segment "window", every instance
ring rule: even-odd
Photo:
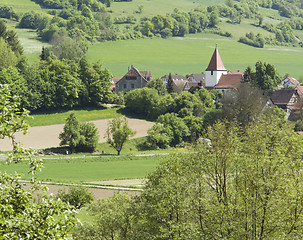
[[[127,85],[125,83],[124,85],[124,89],[126,89]]]
[[[211,75],[213,75],[213,71],[211,71]]]
[[[131,84],[131,88],[133,89],[134,88],[134,84]]]

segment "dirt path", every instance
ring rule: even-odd
[[[56,125],[36,127],[31,127],[26,135],[19,133],[16,134],[16,139],[22,143],[24,147],[29,148],[38,149],[42,149],[54,147],[58,147],[60,142],[58,137],[60,132],[62,132],[64,124],[60,124]],[[143,137],[147,135],[147,131],[154,123],[143,120],[127,118],[128,122],[130,128],[136,131],[136,133],[133,138]],[[107,124],[110,119],[102,120],[90,121],[95,124],[99,131],[100,137],[99,142],[104,142],[106,141],[104,137],[107,126]],[[12,150],[11,142],[7,139],[0,139],[0,151],[7,151]]]
[[[95,199],[107,198],[113,196],[115,193],[120,192],[125,193],[131,196],[139,195],[142,191],[142,189],[134,189],[126,190],[132,187],[142,187],[145,181],[145,179],[128,179],[124,180],[102,181],[88,183],[87,185],[82,185],[89,188],[87,189],[94,195]],[[50,194],[57,195],[58,191],[61,189],[65,189],[66,193],[68,191],[69,185],[54,184],[50,183],[46,183],[42,185],[44,185],[48,187],[48,193]],[[25,189],[29,189],[30,184],[26,182],[25,183]],[[91,185],[94,184],[99,184],[95,186]],[[110,186],[107,185],[112,185]]]

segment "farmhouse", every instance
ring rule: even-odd
[[[286,113],[286,118],[288,119],[292,112],[295,106],[298,101],[298,94],[296,90],[294,89],[279,89],[274,92],[271,97],[273,104],[283,109]]]
[[[151,72],[149,71],[140,71],[136,68],[132,66],[131,67],[128,71],[120,80],[115,83],[115,89],[116,93],[122,92],[125,93],[128,91],[133,90],[138,88],[142,88],[146,86],[148,82],[152,79],[151,76]]]

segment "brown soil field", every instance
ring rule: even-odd
[[[25,135],[21,133],[16,133],[16,140],[22,143],[23,147],[27,148],[38,149],[42,149],[54,147],[59,147],[60,140],[59,139],[59,133],[63,131],[64,124],[60,124],[56,125],[36,127],[29,128],[29,132]],[[136,138],[143,137],[147,135],[147,131],[154,123],[148,121],[137,119],[127,118],[128,124],[130,128],[136,131],[136,134],[131,138]],[[105,142],[106,140],[104,137],[108,122],[108,121],[112,119],[107,119],[103,120],[90,121],[95,124],[99,131],[100,138],[99,142]],[[12,150],[12,145],[8,138],[0,140],[0,151],[8,151]]]

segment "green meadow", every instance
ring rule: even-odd
[[[107,119],[118,117],[123,115],[117,112],[118,108],[104,109],[88,108],[87,109],[77,110],[65,110],[53,112],[49,111],[44,113],[34,114],[32,114],[30,118],[27,119],[27,123],[28,122],[30,126],[45,126],[57,124],[64,124],[66,119],[71,113],[75,113],[79,121],[83,122],[85,121],[89,121]]]
[[[34,2],[30,0],[0,0],[0,5],[5,5],[13,7],[14,10],[18,13],[23,13],[31,11],[40,12],[44,12],[46,11],[42,9],[39,4],[37,4]]]
[[[247,66],[253,66],[259,60],[267,62],[275,65],[282,76],[287,73],[298,79],[303,75],[301,68],[303,61],[302,54],[303,48],[270,46],[266,45],[265,49],[260,49],[245,45],[238,42],[239,37],[243,36],[248,32],[261,33],[265,36],[273,36],[273,34],[253,25],[256,20],[250,19],[242,19],[241,24],[231,24],[226,22],[227,19],[221,19],[220,30],[232,33],[232,38],[222,37],[209,32],[196,34],[190,34],[184,37],[164,39],[157,38],[151,39],[128,40],[111,42],[104,42],[92,44],[89,48],[87,54],[88,59],[93,62],[99,61],[113,73],[115,77],[122,77],[127,71],[132,64],[140,70],[151,70],[153,77],[160,77],[170,72],[180,74],[199,73],[204,71],[208,64],[214,49],[217,44],[226,68],[230,70],[245,70]],[[189,0],[135,0],[131,2],[113,2],[109,9],[113,18],[125,15],[125,16],[134,15],[138,19],[144,17],[150,17],[159,14],[165,14],[170,13],[176,8],[182,11],[189,11],[200,5],[208,6],[218,4],[224,4],[226,0],[212,0],[214,1],[200,0],[193,1]],[[9,27],[14,28],[16,31],[24,48],[25,54],[32,64],[38,61],[42,46],[48,46],[47,43],[43,43],[37,40],[35,31],[15,28],[16,23],[8,21]],[[29,0],[0,0],[0,5],[5,4],[13,7],[17,12],[22,13],[33,10],[47,14],[48,9],[43,9],[37,4]],[[264,16],[264,23],[272,24],[276,24],[285,19],[279,16],[278,11],[271,9],[260,8],[259,10]],[[134,13],[140,5],[144,6],[141,14]],[[303,40],[303,31],[295,31],[296,35]]]
[[[127,179],[144,178],[150,172],[157,167],[159,163],[168,157],[168,154],[181,154],[188,151],[186,148],[175,148],[155,150],[146,150],[144,144],[146,137],[133,139],[126,142],[121,152],[121,156],[117,156],[117,152],[107,143],[100,143],[98,147],[98,154],[81,153],[77,153],[69,155],[36,156],[42,158],[44,163],[43,166],[42,171],[37,174],[39,180],[51,182],[70,183],[80,183],[107,180]],[[33,176],[28,173],[29,169],[28,160],[18,163],[7,164],[3,159],[0,163],[0,172],[14,173],[16,172],[22,174],[22,179],[28,180]]]
[[[226,0],[211,0],[213,1],[205,0],[194,0],[196,1],[188,0],[164,0],[166,1],[160,0],[134,0],[130,2],[113,2],[109,9],[113,14],[114,17],[117,17],[133,15],[138,18],[146,17],[150,17],[159,14],[165,15],[174,11],[175,7],[176,8],[182,11],[188,11],[197,7],[200,5],[209,6],[211,5],[224,4]],[[133,14],[141,4],[143,6],[143,10],[141,14]]]
[[[98,61],[102,62],[104,66],[109,68],[115,76],[122,77],[127,71],[129,66],[133,65],[140,70],[151,70],[153,77],[160,77],[170,72],[179,74],[198,73],[205,71],[215,48],[217,44],[225,66],[228,70],[244,70],[249,66],[253,67],[258,60],[274,64],[282,76],[287,73],[296,78],[300,78],[303,74],[302,68],[303,62],[302,53],[303,55],[303,48],[271,46],[266,45],[263,49],[252,47],[238,42],[231,38],[223,37],[209,33],[201,33],[199,34],[190,34],[185,37],[177,37],[166,39],[156,38],[152,39],[126,40],[121,41],[97,43],[91,46],[87,53],[88,59],[93,62]]]
[[[72,155],[69,157],[63,156],[52,159],[44,159],[44,167],[40,173],[39,171],[37,175],[40,181],[67,183],[79,183],[97,181],[107,180],[126,179],[143,178],[158,165],[159,161],[167,156],[158,155],[152,156],[140,157],[129,155],[116,156],[114,155],[106,156],[108,155],[88,156],[81,155],[77,157],[77,155]],[[22,163],[6,165],[2,162],[0,168],[2,172],[12,173],[17,172],[23,175],[21,179],[28,180],[33,176],[28,173],[28,161],[23,161]]]

